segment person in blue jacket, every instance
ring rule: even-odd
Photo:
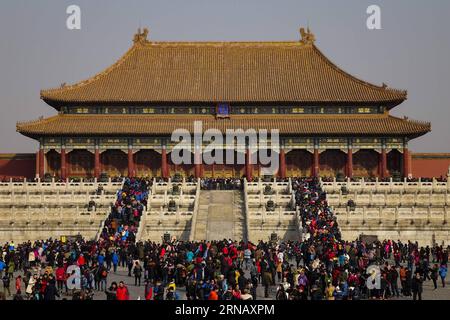
[[[2,278],[3,274],[4,269],[5,271],[6,265],[2,259],[1,257],[0,259],[0,278]]]
[[[103,254],[104,253],[100,253],[97,258],[97,259],[99,266],[103,266],[104,265],[105,257]]]
[[[447,270],[447,265],[443,264],[442,264],[439,269],[439,274],[441,278],[442,286],[445,287],[445,279],[447,275],[448,269]]]
[[[112,258],[113,270],[115,274],[117,271],[117,267],[119,263],[119,256],[116,252],[115,250],[112,254]]]
[[[190,249],[186,254],[186,259],[188,263],[189,261],[189,263],[193,260],[194,256],[194,254]]]

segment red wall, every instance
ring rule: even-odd
[[[450,164],[450,154],[437,154],[439,153],[425,154],[416,153],[412,155],[412,170],[413,176],[417,178],[422,177],[434,177],[438,178],[442,176],[446,178]]]
[[[19,178],[35,178],[36,172],[36,154],[0,154],[0,179]]]
[[[0,154],[0,179],[19,178],[34,178],[36,174],[36,154]],[[412,163],[412,170],[413,176],[417,178],[422,177],[446,177],[450,163],[450,154],[443,154],[435,153],[427,154],[415,153],[411,155]]]

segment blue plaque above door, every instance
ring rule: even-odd
[[[218,103],[217,106],[216,116],[222,118],[228,118],[230,115],[230,104],[226,103]]]

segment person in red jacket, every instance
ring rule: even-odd
[[[62,291],[64,287],[64,284],[66,280],[66,271],[64,267],[62,266],[61,266],[57,268],[55,273],[56,275],[57,286],[58,290]]]
[[[147,280],[145,282],[145,300],[150,301],[148,300],[152,300],[153,294],[153,286],[151,282]]]
[[[21,286],[22,278],[20,275],[16,277],[15,285],[16,289],[16,293],[17,295],[21,295]]]
[[[80,255],[77,261],[78,266],[80,266],[80,267],[84,266],[86,262],[83,254],[80,254]]]
[[[121,281],[117,289],[116,294],[117,300],[129,300],[129,294],[128,289],[125,285],[123,281]]]
[[[165,256],[166,252],[166,250],[164,246],[161,250],[160,254],[160,258],[163,258]]]
[[[229,250],[231,258],[233,261],[237,259],[238,256],[237,249],[234,245],[232,245]]]
[[[213,288],[210,293],[208,297],[208,300],[219,300],[218,294],[217,292],[217,288]]]

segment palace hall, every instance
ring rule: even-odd
[[[432,126],[428,123],[392,116],[390,111],[407,100],[407,92],[369,83],[350,75],[328,59],[315,44],[315,35],[309,30],[301,29],[299,40],[284,42],[156,42],[149,39],[148,29],[143,29],[135,35],[131,47],[120,59],[105,70],[88,79],[72,85],[62,85],[58,88],[41,91],[41,99],[55,109],[55,116],[17,124],[17,132],[40,142],[36,157],[37,174],[42,177],[47,174],[65,179],[70,177],[129,176],[169,177],[175,175],[202,177],[246,177],[250,179],[260,176],[262,166],[258,160],[258,155],[251,155],[249,144],[234,152],[245,152],[246,164],[191,164],[175,165],[169,156],[176,142],[170,140],[175,129],[186,129],[193,133],[194,121],[201,121],[203,130],[217,129],[225,133],[227,129],[279,130],[280,141],[278,177],[328,176],[367,177],[386,178],[395,174],[407,177],[411,175],[411,154],[408,147],[410,141],[429,132]]]

